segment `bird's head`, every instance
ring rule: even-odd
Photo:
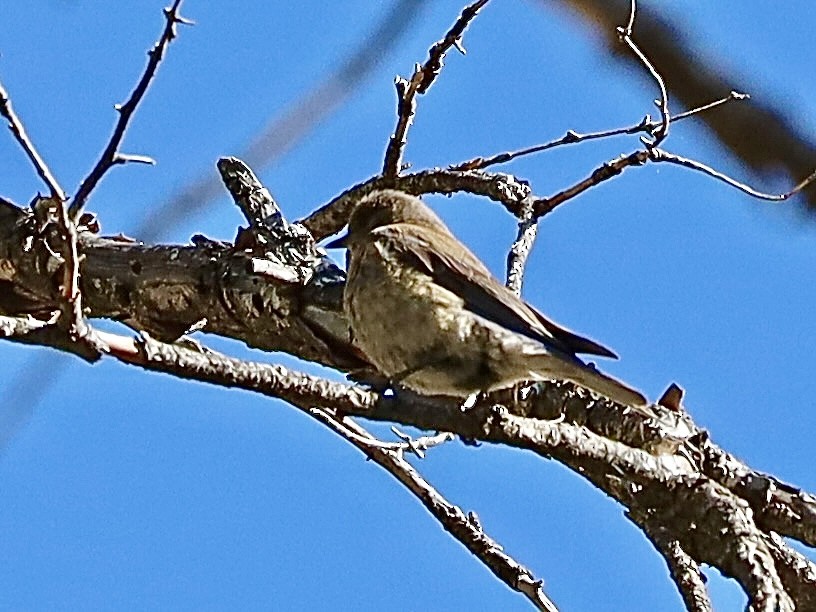
[[[373,192],[360,201],[353,210],[349,219],[347,234],[329,244],[327,248],[335,248],[346,247],[351,243],[366,236],[374,230],[380,227],[396,224],[409,224],[422,226],[428,229],[448,231],[441,219],[417,197],[400,191],[392,190],[379,190]]]

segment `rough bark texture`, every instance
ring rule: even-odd
[[[365,367],[364,358],[351,346],[340,302],[344,274],[325,261],[302,226],[286,224],[276,209],[261,214],[245,211],[252,227],[240,231],[235,246],[196,237],[192,246],[149,246],[121,238],[102,238],[86,227],[80,227],[81,284],[88,315],[116,319],[146,334],[124,359],[148,369],[163,371],[182,377],[248,389],[285,400],[307,411],[318,405],[350,415],[457,433],[462,439],[519,447],[566,464],[618,501],[664,555],[690,609],[707,609],[698,573],[699,563],[708,563],[740,582],[757,610],[810,609],[815,603],[816,566],[778,537],[793,537],[809,545],[816,544],[816,501],[810,495],[753,470],[716,446],[681,407],[670,402],[639,409],[617,405],[566,383],[538,384],[525,391],[498,392],[464,413],[457,403],[403,392],[388,398],[352,385],[333,383],[273,366],[241,361],[171,342],[193,326],[267,350],[279,350],[346,371]],[[56,329],[43,321],[59,307],[61,270],[56,229],[33,212],[4,201],[0,207],[0,292],[0,331],[14,339],[66,347],[71,344],[57,331],[52,338],[43,332]]]
[[[289,244],[276,244],[277,253],[267,252],[264,245],[248,244],[245,249],[195,236],[192,245],[149,246],[130,239],[97,236],[86,228],[79,231],[81,286],[88,317],[113,319],[171,342],[193,328],[244,341],[249,346],[265,350],[290,352],[311,361],[348,370],[366,364],[348,345],[348,330],[342,312],[343,272],[306,245],[305,251],[316,263],[307,265],[309,279],[304,282],[300,268],[283,264]],[[39,235],[36,213],[0,202],[0,313],[11,315],[45,313],[59,309],[59,261],[53,254],[59,238],[51,226]]]
[[[464,412],[458,401],[418,396],[398,388],[389,396],[375,391],[382,382],[352,341],[341,300],[345,276],[314,244],[342,228],[354,203],[375,189],[389,186],[412,194],[468,192],[492,198],[521,219],[516,253],[509,265],[519,283],[537,220],[574,196],[637,165],[675,160],[657,148],[669,129],[667,111],[660,122],[642,123],[617,133],[645,133],[644,148],[601,165],[583,181],[548,198],[536,197],[528,183],[508,174],[487,172],[477,159],[454,167],[403,174],[401,163],[418,96],[441,74],[445,52],[460,45],[461,34],[487,0],[473,1],[409,81],[398,81],[399,114],[382,174],[346,191],[301,222],[289,224],[267,190],[241,161],[228,157],[219,162],[220,175],[248,222],[231,244],[194,235],[190,245],[147,245],[131,238],[99,236],[96,222],[80,210],[90,191],[112,165],[139,160],[117,152],[129,117],[143,95],[179,23],[179,0],[166,11],[166,28],[104,154],[69,208],[67,219],[63,193],[25,134],[1,87],[0,111],[52,193],[28,208],[0,199],[0,338],[58,348],[91,360],[107,357],[182,378],[241,388],[284,400],[307,413],[359,448],[412,492],[451,535],[479,558],[494,574],[542,610],[556,610],[539,581],[483,531],[476,518],[443,499],[402,456],[405,452],[421,453],[424,447],[413,440],[386,444],[367,433],[350,416],[457,434],[464,441],[507,445],[562,462],[616,500],[661,553],[689,610],[712,609],[699,566],[705,562],[738,581],[748,596],[750,610],[816,610],[816,565],[785,542],[785,536],[816,547],[816,497],[756,471],[718,447],[683,409],[680,390],[671,388],[657,404],[641,408],[620,405],[567,383],[539,383],[492,394]],[[661,87],[661,109],[669,107],[665,83],[692,83],[678,94],[692,106],[722,96],[725,83],[705,73],[699,80],[681,45],[663,44],[670,39],[659,20],[644,13],[642,33],[656,66],[641,56],[639,61]],[[798,178],[811,163],[813,148],[782,137],[771,142],[757,131],[734,128],[773,123],[776,133],[786,133],[781,118],[766,112],[767,122],[734,112],[730,124],[711,124],[719,137],[756,168],[766,169],[780,163]],[[369,386],[336,383],[271,365],[234,359],[179,339],[194,329],[238,340],[260,350],[280,351],[343,371]],[[569,2],[601,25],[610,37],[616,32],[611,10],[625,14],[626,3]],[[84,317],[118,320],[140,333],[136,339],[94,331]],[[634,8],[622,37],[637,52],[631,37]],[[560,144],[604,136],[567,134]]]

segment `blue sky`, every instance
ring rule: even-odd
[[[242,392],[183,382],[104,361],[93,367],[45,350],[0,343],[3,445],[0,461],[0,607],[6,609],[383,609],[527,609],[525,600],[509,591],[440,528],[407,492],[348,445],[288,406]],[[794,203],[759,203],[702,176],[675,167],[635,168],[563,207],[543,221],[525,282],[524,297],[563,323],[616,349],[622,360],[602,366],[655,398],[674,380],[687,389],[687,408],[721,445],[753,465],[813,492],[812,433],[816,428],[813,338],[816,333],[816,228]],[[254,134],[331,70],[386,11],[390,3],[188,2],[183,13],[198,25],[182,29],[125,140],[124,151],[152,155],[157,166],[114,168],[90,201],[106,233],[133,232],[145,215],[201,174],[212,173],[218,156],[239,153]],[[612,60],[572,15],[532,1],[494,0],[466,34],[467,57],[451,54],[441,78],[421,100],[406,157],[418,169],[546,141],[571,129],[586,131],[630,125],[653,110],[654,86]],[[546,582],[548,593],[566,610],[665,610],[682,608],[663,562],[616,504],[560,465],[517,451],[494,447],[466,448],[456,442],[434,451],[418,467],[452,501],[478,513],[486,530]],[[73,191],[104,145],[115,118],[111,105],[126,98],[162,25],[161,2],[40,1],[0,4],[0,77],[39,148],[66,189]],[[377,172],[394,119],[393,75],[408,73],[459,14],[460,1],[440,0],[424,8],[406,36],[387,53],[357,93],[278,162],[259,172],[290,218],[299,218],[340,191]],[[782,104],[805,135],[816,129],[812,81],[814,4],[807,2],[709,2],[650,2],[756,98]],[[427,199],[499,276],[516,228],[503,210],[488,201],[458,197]],[[520,161],[509,167],[546,196],[580,179],[602,162],[635,147],[637,141],[620,139],[574,147]],[[753,178],[697,124],[676,125],[665,148],[705,161],[771,191],[792,184],[786,176]],[[194,232],[230,240],[242,219],[225,194],[204,211],[165,229],[162,242],[186,242]],[[42,187],[10,137],[0,138],[0,194],[24,204]],[[12,389],[34,363],[44,379],[68,371],[35,408]],[[734,585],[711,574],[717,609],[737,609],[743,602]],[[228,353],[293,364],[286,356],[253,353],[233,341],[204,339]]]

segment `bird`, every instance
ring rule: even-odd
[[[466,398],[465,406],[472,405],[479,394],[509,387],[523,381],[568,380],[623,405],[643,406],[648,402],[642,394],[577,358],[578,353],[617,358],[614,352],[553,322],[498,281],[485,266],[418,197],[396,190],[384,189],[371,192],[353,207],[345,235],[328,244],[326,248],[346,248],[347,276],[343,294],[343,307],[349,323],[353,343],[390,382],[424,395]]]

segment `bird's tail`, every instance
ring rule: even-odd
[[[647,405],[648,401],[641,393],[610,376],[598,371],[593,365],[586,365],[577,359],[572,364],[564,361],[559,363],[557,374],[553,374],[551,378],[560,379],[565,379],[587,388],[623,405],[642,406]]]

